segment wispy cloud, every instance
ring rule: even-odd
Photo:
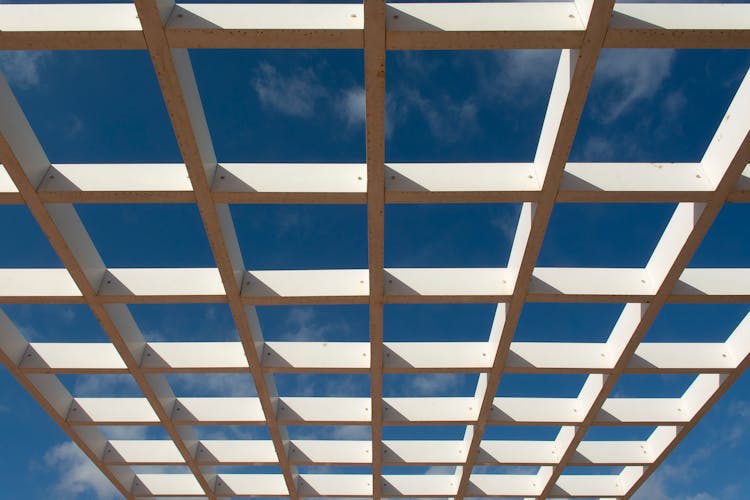
[[[41,83],[41,73],[43,68],[47,63],[51,53],[44,51],[0,51],[0,69],[8,81],[22,88],[31,88]]]
[[[364,125],[365,121],[365,92],[363,87],[353,87],[343,92],[339,101],[338,108],[339,113],[343,118],[347,125],[351,127]]]
[[[597,112],[601,120],[606,123],[613,121],[622,115],[632,110],[639,101],[653,96],[661,89],[663,82],[671,75],[672,66],[675,56],[675,50],[632,49],[604,51],[598,63],[595,78],[606,87],[604,98],[598,103]]]
[[[256,72],[252,85],[262,105],[267,108],[289,116],[304,118],[309,118],[315,113],[316,101],[327,96],[325,88],[319,83],[316,73],[310,68],[290,74],[283,74],[274,66],[265,62],[260,64]]]
[[[421,115],[435,138],[442,141],[455,142],[467,134],[478,129],[477,117],[480,106],[472,96],[462,100],[455,100],[447,94],[443,93],[438,97],[433,99],[425,97],[417,87],[402,90],[401,97],[401,102],[409,109]]]
[[[53,486],[56,498],[67,499],[78,498],[86,493],[92,495],[99,500],[107,500],[116,498],[120,496],[110,482],[102,473],[80,450],[73,442],[66,442],[53,447],[44,454],[44,464],[55,471],[58,479]]]
[[[290,310],[284,321],[282,337],[284,341],[318,341],[325,340],[328,335],[334,332],[349,332],[351,329],[348,323],[341,319],[335,322],[327,322],[321,320],[312,308],[306,307],[295,307]]]
[[[169,380],[174,390],[178,395],[194,397],[251,397],[257,394],[255,386],[249,374],[237,373],[184,373],[170,375]]]

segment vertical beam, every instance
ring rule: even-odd
[[[465,496],[480,445],[509,351],[511,342],[525,302],[533,272],[557,195],[567,159],[572,146],[614,5],[614,0],[590,2],[590,12],[586,12],[587,23],[581,50],[562,50],[534,162],[541,185],[541,195],[537,204],[525,204],[511,252],[511,265],[517,268],[512,298],[505,308],[498,308],[498,312],[504,312],[505,318],[499,338],[492,369],[488,377],[487,384],[477,423],[473,431],[466,464],[459,482],[456,500],[462,500]]]
[[[214,473],[211,468],[203,469],[195,462],[192,444],[196,442],[191,428],[178,429],[171,423],[171,412],[175,398],[163,375],[147,375],[140,370],[140,355],[145,342],[126,306],[105,305],[96,294],[105,271],[105,265],[73,206],[56,204],[46,205],[40,199],[37,188],[44,175],[40,173],[50,166],[46,155],[4,77],[0,75],[0,161],[17,187],[27,206],[81,292],[83,297],[122,358],[134,380],[149,402],[207,496],[213,500],[212,485],[208,484]]]
[[[722,208],[750,158],[750,115],[745,110],[750,99],[750,71],[748,71],[700,163],[705,172],[710,170],[715,189],[706,203],[682,203],[677,207],[654,252],[646,267],[657,291],[649,304],[627,304],[618,323],[634,323],[628,337],[625,329],[616,327],[610,339],[618,344],[613,351],[619,353],[618,361],[589,410],[570,445],[562,456],[540,498],[547,496],[569,461],[630,361],[638,346],[650,328],[684,270]],[[737,369],[732,375],[738,376],[742,369]],[[678,440],[687,433],[683,429]],[[637,480],[632,484],[639,485],[641,481]],[[643,475],[650,474],[650,468]]]
[[[382,493],[381,469],[382,465],[382,434],[383,412],[382,398],[383,366],[384,239],[385,169],[385,87],[386,5],[384,0],[364,0],[364,65],[366,129],[367,196],[368,240],[370,347],[371,420],[373,499],[380,500]]]
[[[217,167],[217,163],[189,55],[186,49],[171,49],[168,43],[164,24],[174,6],[174,1],[135,0],[148,48],[183,159],[194,191],[197,204],[215,261],[220,273],[229,306],[239,334],[279,462],[290,498],[294,500],[298,499],[296,469],[288,461],[288,439],[286,430],[278,424],[276,416],[278,397],[272,375],[266,378],[260,358],[259,346],[262,342],[262,334],[255,309],[251,307],[245,308],[241,300],[241,287],[245,268],[228,204],[214,204],[210,187]]]

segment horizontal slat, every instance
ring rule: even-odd
[[[161,268],[123,268],[119,269],[108,269],[103,279],[99,292],[103,299],[113,302],[123,302],[127,303],[159,301],[176,302],[213,302],[225,299],[225,294],[218,269],[212,268],[185,268],[181,269]]]
[[[199,464],[216,465],[220,464],[227,465],[257,465],[279,463],[272,441],[268,440],[201,440],[197,447],[196,460]]]
[[[386,270],[386,303],[417,303],[504,302],[510,299],[512,277],[506,268],[390,268]],[[243,288],[243,301],[248,304],[346,304],[366,303],[368,294],[368,277],[366,269],[334,270],[251,271],[247,273]],[[218,270],[214,268],[136,268],[107,270],[99,291],[102,301],[113,303],[149,303],[224,302],[225,296]],[[534,270],[528,298],[529,302],[648,302],[655,291],[645,268],[538,268]],[[65,269],[0,269],[0,298],[6,302],[80,303],[83,299]],[[684,271],[668,301],[673,302],[748,302],[750,298],[750,268],[708,269],[689,268]]]
[[[73,4],[65,5],[43,4],[0,4],[0,50],[17,49],[25,50],[34,49],[63,49],[67,50],[96,48],[105,49],[146,49],[145,42],[134,4]]]
[[[556,483],[551,489],[551,495],[558,497],[616,497],[622,495],[624,491],[619,475],[563,475],[558,478]]]
[[[161,422],[146,398],[103,398],[75,398],[68,414],[67,420],[78,425],[135,425],[153,425]]]
[[[570,458],[571,465],[598,465],[602,466],[607,465],[629,465],[648,464],[654,460],[648,453],[648,445],[644,442],[610,441],[582,441],[578,446],[576,450]]]
[[[114,346],[109,343],[53,343],[31,343],[24,356],[19,368],[26,372],[73,373],[99,372],[114,373],[127,373],[127,367]]]
[[[681,4],[616,4],[604,44],[608,47],[631,47],[716,48],[747,48],[750,43],[750,5],[717,4],[705,5],[685,2]]]
[[[354,4],[276,4],[260,5],[246,4],[180,4],[173,10],[166,27],[168,41],[172,47],[200,47],[233,48],[248,47],[363,48],[363,6]]]
[[[141,367],[145,371],[164,372],[168,371],[203,372],[248,372],[248,363],[241,342],[151,342],[145,346]]]
[[[600,372],[612,369],[616,360],[605,343],[561,342],[512,342],[505,367],[505,372],[516,373],[531,373],[545,371],[558,373],[562,372],[585,373]]]
[[[165,440],[110,440],[105,448],[103,458],[104,462],[110,464],[122,464],[127,463],[133,465],[167,465],[184,464],[185,461],[179,450],[173,441]]]
[[[533,465],[554,464],[559,462],[560,456],[553,441],[523,441],[483,440],[480,446],[479,453],[477,457],[477,464],[482,465]]]
[[[271,164],[229,163],[219,165],[213,181],[212,194],[215,201],[221,203],[347,203],[366,204],[366,170],[364,164]],[[541,190],[532,163],[435,163],[407,164],[391,163],[386,166],[386,203],[429,203],[452,202],[471,203],[536,201]],[[53,164],[37,191],[44,202],[54,203],[177,203],[194,202],[194,194],[183,164]],[[569,163],[564,172],[557,202],[658,202],[705,201],[713,191],[710,181],[697,163]],[[24,202],[4,169],[0,167],[0,203],[19,204]],[[747,168],[728,201],[750,202],[750,167]]]
[[[626,371],[633,373],[663,373],[667,372],[696,373],[706,372],[710,373],[727,372],[736,369],[738,362],[724,343],[669,343],[643,343],[639,345],[633,357],[628,364]]]
[[[296,371],[335,372],[339,371],[354,372],[368,372],[370,365],[369,343],[361,342],[266,342],[261,355],[264,368],[273,372]]]
[[[606,425],[620,424],[637,425],[679,424],[688,422],[692,416],[680,398],[609,398],[604,403],[596,419],[597,424]]]
[[[388,5],[387,24],[387,48],[393,50],[447,49],[577,48],[583,41],[583,24],[573,3],[535,2],[501,3],[396,3]],[[172,47],[217,48],[264,47],[274,48],[363,48],[363,10],[360,4],[284,4],[228,4],[179,4],[172,12],[167,24],[167,38]],[[126,4],[72,4],[68,5],[2,5],[0,11],[0,49],[144,49],[145,44],[134,6]],[[604,44],[608,47],[708,47],[745,48],[750,46],[750,8],[745,5],[642,4],[617,4]]]
[[[137,474],[133,482],[132,493],[139,496],[205,496],[204,492],[195,476],[191,474],[178,474]]]
[[[49,302],[49,297],[54,297],[56,303],[75,303],[83,301],[82,296],[74,281],[66,269],[0,269],[0,301],[8,303],[20,302],[25,303]]]
[[[510,397],[495,398],[489,418],[490,423],[509,425],[517,424],[562,425],[580,423],[585,415],[585,409],[580,409],[578,400],[574,398],[532,398]]]
[[[288,490],[282,474],[219,474],[216,480],[216,486],[215,490],[216,494],[222,497],[229,496],[283,496],[288,495]]]
[[[245,397],[225,398],[202,398],[192,397],[190,398],[179,398],[175,404],[172,414],[173,422],[179,424],[199,424],[222,425],[261,424],[265,423],[265,417],[258,398]]]

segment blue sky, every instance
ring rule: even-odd
[[[193,50],[191,57],[219,162],[361,162],[365,161],[362,51]],[[532,161],[559,53],[554,51],[390,52],[387,63],[387,162],[435,162]],[[0,52],[0,64],[52,163],[181,162],[179,153],[147,52]],[[571,154],[571,161],[699,161],[750,62],[749,51],[667,50],[604,50]],[[245,262],[250,269],[367,268],[366,208],[364,206],[237,205],[231,207]],[[452,205],[393,205],[386,207],[385,263],[393,267],[505,267],[520,204]],[[0,373],[0,421],[8,431],[0,443],[0,477],[11,498],[110,498],[112,493],[61,432],[4,369]],[[743,377],[646,484],[640,498],[705,500],[734,497],[747,486],[750,404],[750,379]],[[540,266],[644,267],[675,206],[671,204],[568,204],[555,207],[539,259]],[[215,265],[195,205],[118,205],[75,207],[109,267],[211,267]],[[385,341],[487,340],[494,310],[492,305],[386,305]],[[267,340],[368,341],[368,306],[258,307]],[[524,310],[515,339],[530,341],[604,341],[622,309],[622,304],[530,304]],[[148,341],[238,340],[226,305],[137,305],[130,308]],[[747,305],[665,306],[646,341],[723,341],[750,309]],[[9,305],[2,308],[28,337],[36,341],[107,341],[87,306]],[[0,267],[61,267],[60,262],[25,207],[0,205],[0,225],[14,237],[0,244]],[[736,230],[750,217],[750,206],[726,206],[690,264],[695,267],[750,267],[750,233]],[[369,395],[368,375],[276,375],[281,395]],[[409,376],[386,375],[385,395],[473,395],[477,375]],[[250,375],[169,376],[177,396],[254,396]],[[583,376],[507,375],[500,384],[499,395],[575,395],[583,383]],[[690,376],[623,376],[614,394],[623,396],[674,396],[684,391]],[[60,378],[76,395],[141,395],[127,377],[108,376],[104,381],[67,375]],[[385,438],[463,438],[463,428],[391,428],[384,429]],[[369,428],[290,428],[291,437],[367,438]],[[559,428],[490,428],[487,438],[509,438],[509,430],[521,438],[553,439]],[[199,436],[268,437],[265,428],[199,428]],[[590,439],[608,439],[617,431],[596,428]],[[645,437],[651,429],[628,429],[629,437]],[[144,437],[164,437],[158,428],[145,431]]]

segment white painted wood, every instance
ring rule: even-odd
[[[538,441],[483,440],[481,444],[479,454],[476,460],[477,465],[528,465],[551,464],[557,463],[559,459],[559,455],[554,442]]]
[[[282,474],[219,474],[216,480],[216,491],[217,495],[246,496],[283,496],[289,494]]]
[[[160,496],[164,495],[175,496],[203,496],[204,492],[198,480],[191,474],[172,474],[168,473],[156,474],[155,473],[147,474],[137,474],[133,484],[132,493],[138,496]]]
[[[81,293],[66,269],[9,269],[0,269],[0,297],[7,302],[25,302],[48,301],[51,296],[62,302],[76,302],[81,300]]]
[[[176,401],[172,414],[172,420],[177,424],[191,423],[196,424],[230,425],[249,424],[263,424],[265,418],[258,398],[244,397],[213,397],[209,398],[189,397],[181,397]]]
[[[309,497],[327,497],[333,495],[343,495],[351,497],[372,497],[373,493],[372,476],[361,474],[300,474],[299,479],[299,492],[300,496]]]
[[[155,298],[160,297],[191,297],[207,299],[217,299],[224,298],[225,294],[218,271],[214,268],[188,268],[178,269],[156,268],[122,268],[118,269],[108,269],[103,279],[99,292],[102,297],[125,302],[132,300],[137,301],[139,297]]]
[[[299,465],[306,465],[319,464],[323,465],[344,464],[357,464],[366,465],[372,463],[372,446],[370,441],[338,440],[293,440],[290,444],[288,453],[290,462]]]
[[[109,343],[72,343],[47,342],[43,343],[31,343],[25,353],[19,365],[20,369],[27,372],[41,371],[46,372],[64,372],[79,373],[90,372],[127,373],[127,367],[113,345]]]
[[[188,371],[219,371],[223,372],[232,371],[247,372],[248,365],[241,342],[151,342],[145,347],[140,367],[145,371],[167,371],[171,372]]]
[[[153,425],[159,423],[159,419],[146,398],[104,398],[99,398],[75,398],[68,414],[67,421],[82,425],[86,424],[101,425]]]
[[[125,463],[144,465],[184,465],[185,461],[176,445],[170,440],[112,440],[107,443],[102,458],[105,463],[119,465]]]
[[[384,422],[391,424],[419,423],[423,424],[432,423],[470,423],[476,420],[479,409],[474,398],[456,397],[422,397],[416,398],[396,397],[385,397],[383,401],[383,408]]]
[[[202,440],[197,444],[196,460],[199,464],[232,465],[251,465],[274,464],[278,462],[278,458],[271,440],[248,440],[228,439],[226,440]]]

